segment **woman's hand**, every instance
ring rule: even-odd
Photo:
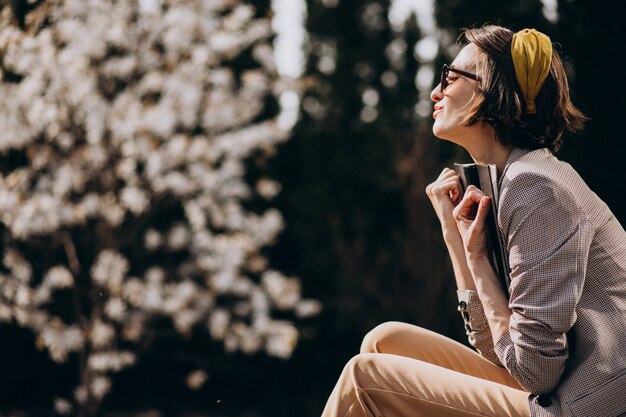
[[[453,210],[455,206],[461,200],[461,187],[458,176],[455,171],[445,167],[441,173],[435,181],[426,187],[426,192],[441,223],[444,234],[452,231],[458,233],[456,222],[453,215]]]
[[[487,257],[487,245],[485,221],[490,208],[490,198],[484,194],[481,190],[474,186],[469,186],[466,191],[461,202],[453,209],[453,216],[455,220],[464,245],[465,250],[468,258],[474,258]]]
[[[487,243],[485,221],[490,208],[490,198],[475,186],[469,186],[466,191],[461,202],[454,208],[453,213],[463,242],[467,263],[477,292],[482,303],[492,336],[494,347],[508,331],[510,321],[511,311],[508,305],[508,300],[502,288],[498,278],[488,258]]]
[[[476,290],[473,278],[467,264],[466,254],[463,245],[463,241],[458,230],[456,221],[453,215],[453,208],[461,201],[461,186],[458,175],[452,170],[445,167],[437,179],[426,187],[426,192],[433,206],[442,226],[444,241],[448,250],[453,267],[457,288],[461,290]]]

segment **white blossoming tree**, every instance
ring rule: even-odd
[[[279,92],[278,80],[272,58],[269,20],[255,16],[254,8],[239,0],[141,0],[26,0],[2,7],[0,21],[0,231],[3,252],[0,269],[0,320],[32,329],[40,349],[46,349],[54,362],[64,363],[72,354],[80,358],[79,381],[72,398],[56,399],[56,411],[93,414],[111,387],[111,374],[136,363],[136,347],[155,318],[168,317],[181,336],[205,329],[229,351],[261,352],[288,359],[297,341],[296,318],[316,314],[320,305],[314,300],[302,299],[299,280],[271,269],[261,250],[272,243],[283,226],[280,212],[271,208],[253,210],[247,202],[272,199],[280,185],[268,178],[246,178],[246,162],[254,156],[271,155],[276,144],[287,139],[289,132],[277,122],[276,112],[267,111],[266,100]],[[294,320],[275,319],[274,311],[287,312]],[[202,384],[202,372],[190,376],[195,385]],[[22,2],[22,16],[15,12]]]

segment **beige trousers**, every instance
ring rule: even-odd
[[[356,416],[379,417],[436,417],[460,416],[529,417],[528,396],[505,369],[495,365],[470,348],[437,333],[409,324],[397,322],[388,322],[378,326],[367,334],[362,343],[361,352],[347,363],[324,409],[322,417],[341,417]]]

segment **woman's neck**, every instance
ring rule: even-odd
[[[503,145],[498,141],[494,131],[491,129],[484,129],[482,132],[471,140],[467,141],[462,145],[468,152],[472,158],[476,163],[489,164],[495,164],[497,168],[498,174],[502,173],[504,169],[512,147],[511,145]]]
[[[510,153],[510,147],[505,147],[504,145],[498,144],[500,146],[494,146],[487,148],[481,148],[467,149],[475,163],[490,164],[496,164],[498,174],[502,173],[504,169]]]

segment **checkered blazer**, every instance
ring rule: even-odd
[[[507,369],[520,385],[530,392],[529,403],[531,417],[579,416],[584,417],[613,417],[626,415],[626,233],[608,207],[585,183],[570,165],[557,159],[547,148],[532,151],[513,148],[499,182],[500,196],[499,200],[498,223],[509,259],[511,276],[509,306],[512,311],[509,330],[494,346],[490,330],[478,295],[472,291],[459,291],[459,308],[463,314],[469,341],[484,357]]]

